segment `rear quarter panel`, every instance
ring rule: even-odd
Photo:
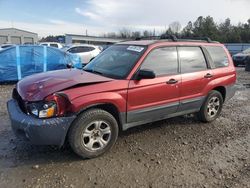
[[[212,69],[213,78],[208,84],[204,91],[204,93],[207,93],[213,89],[220,86],[227,88],[227,86],[233,86],[236,82],[236,73],[235,66],[234,66],[232,58],[230,54],[224,45],[220,44],[216,45],[219,46],[223,47],[224,51],[226,52],[229,63],[230,64],[226,67],[216,68]]]

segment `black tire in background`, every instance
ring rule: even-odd
[[[205,100],[200,110],[197,114],[199,120],[203,122],[211,122],[215,120],[220,114],[222,109],[223,103],[223,98],[220,92],[216,91],[217,90],[213,90],[209,92],[208,95]],[[215,109],[216,110],[217,110],[216,113],[212,114],[211,111],[212,107],[213,107],[216,106]],[[217,105],[213,105],[215,104],[219,103],[218,109],[217,106]],[[214,104],[213,103],[213,101],[215,98]],[[211,113],[212,115],[212,116],[210,115]]]
[[[68,135],[69,143],[74,152],[83,158],[93,158],[101,155],[110,150],[117,140],[119,128],[116,119],[109,113],[101,109],[90,109],[85,112],[81,113],[73,123],[71,127]],[[88,140],[94,142],[95,132],[93,131],[97,131],[97,128],[95,127],[97,123],[95,122],[103,122],[101,123],[100,124],[100,129],[101,131],[101,126],[104,126],[103,130],[108,129],[106,130],[110,130],[109,133],[109,138],[105,138],[107,143],[106,144],[102,149],[102,147],[98,147],[99,142],[97,141],[93,144],[91,143],[93,145],[91,150],[88,144]],[[103,136],[98,136],[103,140],[104,140],[104,136],[108,136],[103,134]],[[94,144],[95,144],[96,144],[96,148],[94,148]],[[105,128],[105,126],[110,128],[109,129]],[[88,135],[85,137],[83,136]],[[100,143],[102,143],[101,140]]]

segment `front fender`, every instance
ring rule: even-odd
[[[76,113],[77,113],[83,109],[84,109],[88,107],[100,104],[106,104],[104,103],[113,104],[119,111],[120,112],[126,112],[126,104],[127,94],[124,90],[124,92],[120,92],[116,93],[112,92],[99,93],[87,95],[80,97],[76,98],[75,100],[71,101],[72,107],[72,111]]]

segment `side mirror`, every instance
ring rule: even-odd
[[[73,68],[74,68],[74,67],[73,63],[69,63],[65,66],[70,69]]]
[[[140,69],[137,75],[137,78],[138,80],[143,79],[152,79],[156,77],[155,73],[151,70],[147,69],[142,69],[141,71]]]

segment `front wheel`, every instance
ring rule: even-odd
[[[79,115],[79,116],[74,122],[69,132],[69,142],[71,147],[75,153],[84,158],[93,158],[101,155],[110,149],[115,143],[118,136],[118,125],[116,120],[111,114],[106,111],[99,109],[91,109]]]
[[[215,120],[220,114],[222,109],[223,103],[223,98],[220,92],[213,90],[211,91],[210,91],[200,110],[197,115],[198,115],[198,119],[202,121],[203,122],[210,122]]]

